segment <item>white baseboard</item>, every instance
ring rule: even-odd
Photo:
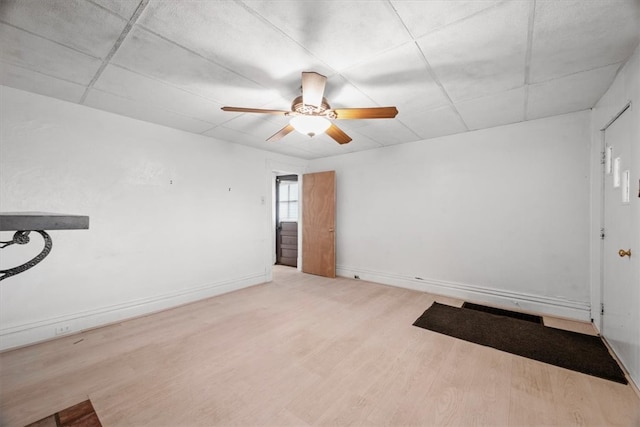
[[[542,296],[485,287],[425,278],[417,278],[382,272],[355,268],[338,265],[336,271],[338,276],[352,278],[356,276],[363,280],[425,292],[509,308],[582,321],[591,321],[590,304],[586,302],[574,301],[561,298]]]
[[[3,351],[45,341],[86,330],[153,313],[259,284],[267,282],[265,272],[250,275],[173,293],[136,300],[114,305],[34,322],[0,329],[0,351]]]

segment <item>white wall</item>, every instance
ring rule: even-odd
[[[0,281],[0,350],[54,337],[56,327],[67,327],[73,332],[270,280],[271,237],[269,231],[271,197],[270,186],[272,165],[299,165],[307,162],[127,118],[6,87],[0,87],[0,210],[4,212],[18,211],[43,211],[90,215],[90,230],[52,231],[53,251],[41,264],[26,272]],[[41,249],[41,239],[37,235],[29,246],[2,249],[0,268],[5,269],[22,263]],[[0,240],[11,240],[12,232],[2,232]]]
[[[599,307],[601,302],[601,264],[602,256],[599,230],[602,223],[601,207],[602,199],[602,168],[600,160],[602,148],[601,129],[631,101],[631,108],[623,114],[630,114],[633,128],[630,137],[631,142],[632,174],[631,181],[631,204],[633,224],[630,232],[635,234],[634,239],[635,243],[631,248],[640,254],[640,200],[637,196],[638,189],[636,186],[640,179],[640,45],[633,55],[619,72],[613,83],[592,111],[592,139],[591,160],[592,180],[591,191],[592,195],[591,212],[591,277],[592,303],[594,307]],[[624,326],[630,329],[630,335],[636,337],[633,342],[628,343],[629,354],[624,356],[625,366],[630,373],[636,384],[640,386],[640,313],[634,312],[635,320]],[[636,300],[636,306],[640,308],[640,283],[630,283],[628,297]],[[602,320],[598,311],[594,309],[594,324],[600,328]],[[630,262],[635,263],[636,273],[640,262],[632,256]]]
[[[590,319],[589,258],[589,185],[590,113],[586,111],[369,151],[310,161],[310,171],[335,169],[337,173],[337,225],[336,230],[338,274],[432,292],[586,320]]]

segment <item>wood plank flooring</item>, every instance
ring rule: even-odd
[[[195,426],[236,425],[301,426],[308,425],[593,426],[640,426],[640,400],[630,387],[476,345],[412,326],[413,322],[434,300],[459,306],[463,301],[348,279],[330,279],[298,273],[295,269],[275,266],[273,282],[238,291],[171,310],[0,354],[0,425],[23,426],[89,398],[103,426]],[[556,327],[594,332],[590,325],[556,320]]]

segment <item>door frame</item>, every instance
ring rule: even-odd
[[[298,163],[281,162],[273,159],[266,160],[265,179],[266,206],[265,237],[266,235],[264,248],[265,258],[265,281],[268,282],[272,281],[273,277],[272,273],[276,255],[275,249],[276,241],[275,224],[276,226],[276,200],[275,196],[276,186],[276,177],[279,175],[297,175],[299,187],[298,236],[298,255],[297,270],[301,272],[302,258],[302,192],[302,188],[303,174],[307,172],[306,160],[302,160]]]
[[[274,178],[275,180],[275,194],[273,203],[275,212],[275,251],[274,264],[278,264],[278,253],[280,248],[278,236],[278,230],[282,228],[279,227],[280,219],[279,211],[280,195],[280,189],[279,182],[284,181],[299,182],[299,176],[296,174],[285,174],[277,173]],[[296,245],[296,268],[301,257],[299,256],[300,248]],[[299,221],[301,217],[301,213],[299,208],[298,213],[298,217],[296,222],[298,225],[298,233],[300,233]],[[302,206],[300,200],[298,200],[298,206]],[[298,197],[302,193],[298,190]]]
[[[613,115],[599,130],[599,172],[598,174],[599,180],[597,200],[598,200],[598,222],[597,237],[598,241],[597,252],[597,270],[598,276],[597,289],[592,288],[592,305],[591,309],[592,313],[592,321],[600,333],[603,334],[603,318],[601,314],[601,307],[604,302],[605,281],[604,268],[605,257],[604,248],[604,239],[601,238],[602,231],[605,230],[605,199],[606,169],[605,159],[606,145],[606,130],[619,118],[628,110],[632,110],[632,103],[629,99],[618,112]]]

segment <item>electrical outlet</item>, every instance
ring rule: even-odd
[[[67,334],[71,332],[71,328],[69,324],[65,325],[57,326],[55,329],[55,336]]]

